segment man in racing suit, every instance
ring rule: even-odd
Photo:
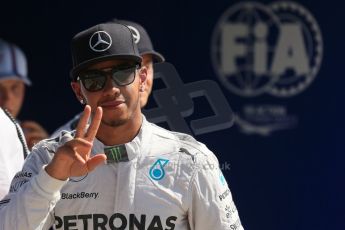
[[[129,28],[121,24],[107,23],[92,27],[76,35],[72,41],[73,68],[71,72],[72,80],[71,84],[78,100],[82,100],[87,104],[75,132],[62,132],[58,138],[43,141],[36,145],[26,161],[22,170],[13,180],[10,192],[0,204],[0,230],[47,229],[53,225],[55,229],[101,229],[180,230],[243,229],[230,191],[223,175],[218,166],[218,161],[211,151],[188,135],[169,131],[148,122],[141,113],[140,104],[140,93],[145,86],[147,71],[145,67],[139,67],[141,59]],[[91,121],[88,126],[88,121],[91,116]]]

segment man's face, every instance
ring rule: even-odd
[[[25,87],[24,82],[18,79],[3,79],[5,80],[0,80],[0,107],[7,109],[12,115],[16,118],[19,113],[20,109],[21,109],[24,98],[25,92]]]
[[[103,108],[102,124],[105,125],[115,127],[125,124],[130,120],[141,116],[140,101],[140,88],[145,87],[146,73],[146,69],[142,67],[142,69],[134,71],[135,77],[133,83],[125,86],[118,86],[111,78],[109,72],[107,75],[106,82],[104,88],[95,92],[91,92],[86,89],[82,82],[72,82],[72,87],[78,99],[83,99],[86,103],[90,105],[93,112],[99,106]],[[117,68],[123,66],[129,65],[130,62],[122,60],[111,60],[109,61],[103,61],[90,66],[86,71],[93,71],[97,70],[106,71],[112,68]]]
[[[145,54],[141,57],[143,58],[142,62],[142,66],[145,66],[147,69],[147,77],[146,84],[145,88],[143,92],[141,92],[140,105],[142,108],[147,104],[148,98],[151,93],[153,84],[153,75],[154,73],[153,68],[153,64],[152,55],[150,54]]]

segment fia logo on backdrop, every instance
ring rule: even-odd
[[[247,101],[241,108],[237,108],[235,122],[243,133],[249,134],[270,135],[273,131],[295,128],[298,122],[298,116],[289,114],[289,108],[283,104],[286,98],[296,97],[310,86],[317,75],[322,61],[323,51],[322,35],[317,22],[311,13],[303,6],[294,2],[286,1],[280,1],[267,5],[256,2],[242,2],[227,9],[220,18],[214,30],[212,37],[211,51],[212,63],[217,76],[222,83],[230,92]],[[255,103],[255,99],[263,95],[268,95],[273,98],[278,98],[278,103],[266,102]]]

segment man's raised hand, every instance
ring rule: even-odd
[[[98,166],[105,162],[106,158],[105,154],[97,154],[93,156],[90,155],[93,144],[93,141],[97,133],[102,117],[102,108],[98,106],[95,112],[90,125],[88,129],[87,128],[89,118],[91,115],[91,107],[88,105],[86,105],[82,116],[80,120],[76,129],[76,133],[74,138],[58,148],[52,160],[45,169],[48,174],[53,177],[60,180],[66,180],[70,177],[75,177],[82,176],[86,174],[94,169]]]

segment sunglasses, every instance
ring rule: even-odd
[[[110,76],[117,86],[125,86],[133,83],[135,78],[135,74],[136,70],[140,68],[140,64],[134,64],[136,65],[115,66],[106,71],[104,70],[91,70],[85,71],[79,74],[77,81],[81,81],[85,89],[91,92],[101,91],[105,86],[107,81],[107,76]]]

